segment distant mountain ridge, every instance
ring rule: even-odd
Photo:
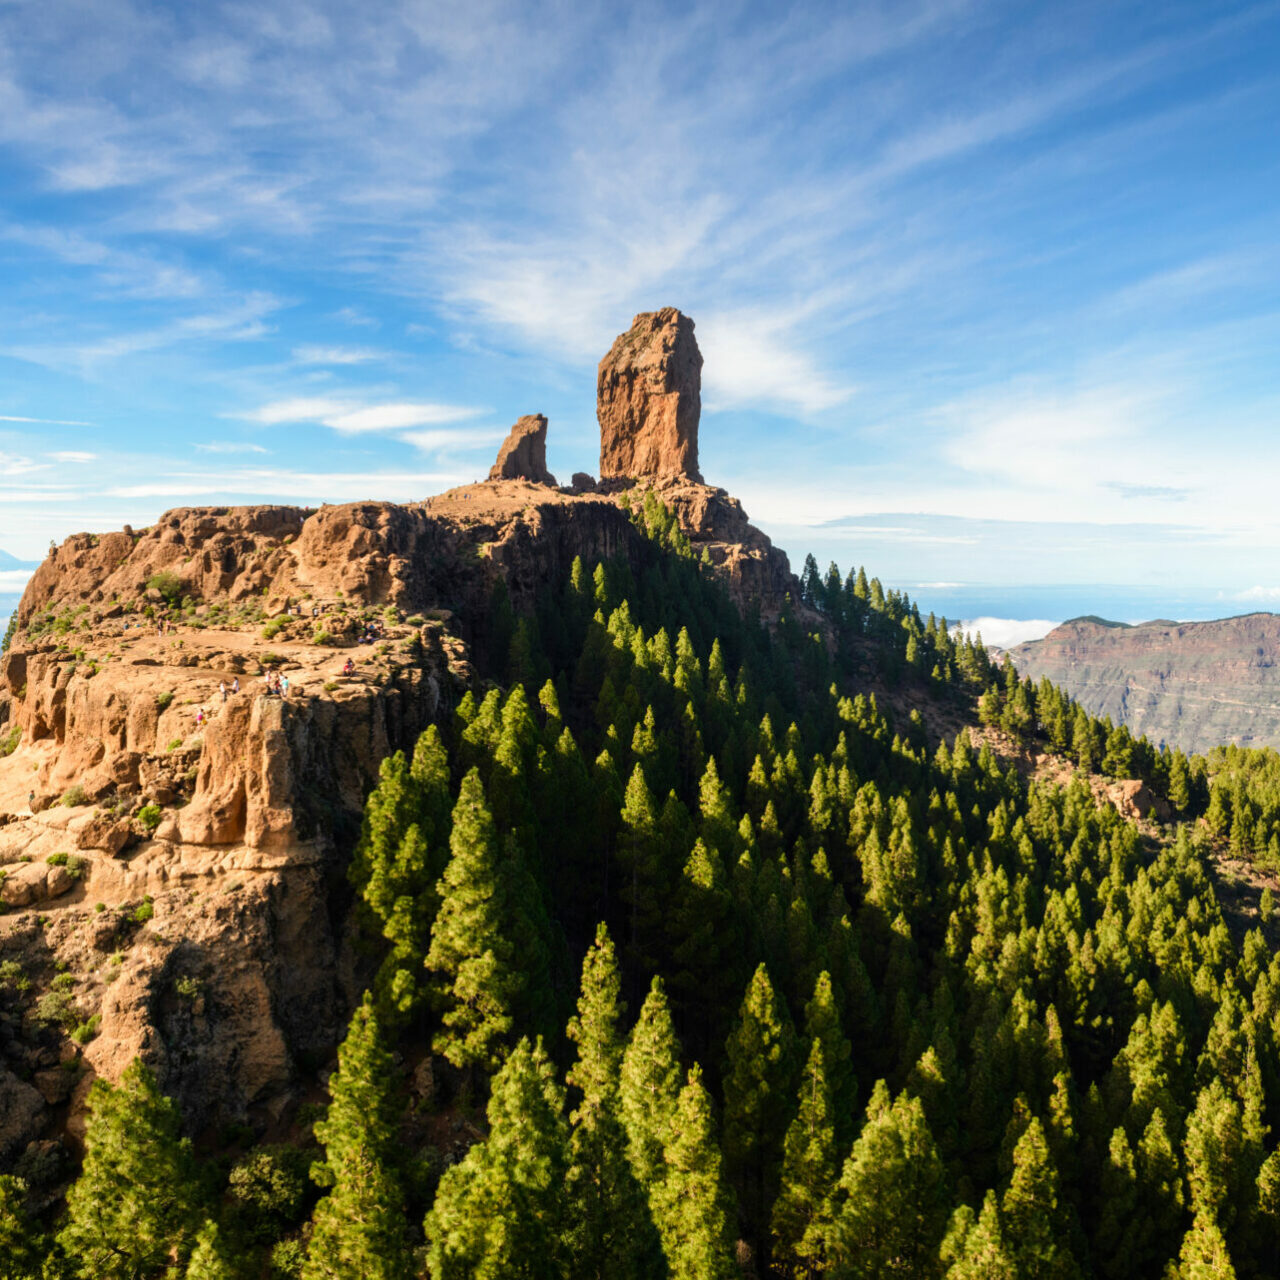
[[[1135,625],[1086,616],[1063,623],[1041,640],[1024,643],[1008,651],[1019,673],[1037,680],[1045,677],[1064,688],[1091,713],[1128,725],[1134,733],[1190,751],[1205,751],[1222,744],[1280,747],[1280,615],[1262,612],[1209,621],[1180,623],[1160,619]]]
[[[11,570],[24,569],[33,571],[39,566],[39,561],[28,561],[22,560],[1,549],[0,550],[0,570]]]

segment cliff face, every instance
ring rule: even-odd
[[[1130,627],[1080,620],[1064,623],[1043,639],[1011,649],[1011,658],[1020,673],[1038,680],[1044,676],[1066,690],[1094,715],[1107,715],[1157,743],[1166,742],[1189,751],[1206,751],[1220,744],[1280,747],[1280,616],[1262,613],[1215,621],[1178,624],[1156,622]]]
[[[21,602],[18,631],[0,666],[0,763],[0,959],[15,961],[39,990],[63,972],[64,1008],[46,1025],[0,1026],[0,1160],[15,1156],[47,1132],[77,1132],[93,1076],[115,1077],[139,1053],[156,1069],[195,1129],[253,1118],[270,1126],[291,1107],[307,1071],[337,1043],[360,981],[344,941],[345,868],[380,761],[449,710],[474,681],[473,644],[484,644],[493,587],[502,579],[516,610],[529,609],[544,586],[567,573],[573,560],[650,557],[655,551],[620,505],[627,483],[606,494],[563,491],[524,479],[475,484],[415,504],[357,503],[311,511],[293,507],[206,508],[171,511],[146,530],[70,537],[41,565]],[[787,563],[724,491],[681,478],[652,483],[740,602],[774,614],[794,585]],[[95,1018],[97,1031],[80,1049],[66,1034]],[[271,673],[289,680],[287,697],[268,690]],[[371,643],[361,643],[371,621],[380,629]]]

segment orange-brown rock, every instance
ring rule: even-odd
[[[1,1158],[50,1131],[78,1134],[93,1075],[113,1079],[138,1054],[154,1068],[193,1128],[251,1119],[270,1128],[297,1101],[306,1072],[336,1044],[359,986],[335,896],[380,762],[453,707],[474,678],[470,645],[481,645],[493,587],[502,580],[516,610],[531,610],[543,588],[564,578],[578,555],[588,564],[617,557],[639,568],[657,553],[621,503],[641,496],[634,482],[613,477],[591,492],[559,490],[521,478],[470,485],[411,505],[367,501],[311,510],[281,507],[183,509],[168,513],[147,530],[69,537],[39,569],[22,601],[17,632],[0,661],[0,717],[21,739],[0,765],[1,952],[31,974],[35,1000],[60,969],[80,976],[72,996],[80,1018],[102,1017],[69,1100],[53,1102],[0,1068]],[[695,551],[719,570],[736,601],[774,617],[794,583],[785,560],[726,492],[674,475],[641,482],[674,510]],[[359,644],[364,618],[374,608],[386,631],[378,646]],[[290,678],[288,699],[266,692],[267,666]],[[25,1076],[58,1063],[16,1059]]]
[[[521,416],[512,427],[499,451],[496,462],[489,472],[489,480],[526,480],[555,487],[556,480],[546,467],[546,448],[547,418],[541,414]]]
[[[619,336],[599,366],[597,384],[597,414],[601,429],[600,473],[602,480],[614,477],[683,477],[700,482],[702,478],[698,468],[698,438],[702,358],[694,334],[694,322],[673,307],[636,316],[629,331]]]

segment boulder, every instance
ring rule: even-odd
[[[536,483],[556,486],[556,480],[547,469],[545,452],[548,421],[543,414],[521,416],[512,427],[500,449],[496,461],[489,474],[489,480],[523,479]]]
[[[131,824],[127,819],[115,818],[106,813],[98,813],[79,832],[77,836],[78,847],[83,850],[100,850],[112,856],[120,854],[131,841],[133,835]]]
[[[45,1102],[37,1089],[21,1080],[0,1065],[0,1164],[7,1166],[8,1160],[38,1135]]]
[[[630,329],[618,337],[598,367],[597,414],[601,429],[600,479],[620,477],[683,477],[702,482],[698,466],[698,436],[702,358],[694,334],[694,322],[673,307],[636,316]]]
[[[578,472],[573,474],[571,484],[572,491],[579,494],[595,492],[597,486],[594,478],[586,473]]]

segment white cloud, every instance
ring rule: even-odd
[[[264,447],[255,443],[232,441],[217,441],[205,443],[198,443],[194,446],[197,451],[212,454],[236,454],[243,453],[266,454],[270,452]]]
[[[112,498],[156,498],[169,501],[192,498],[210,500],[216,497],[270,497],[303,505],[363,500],[406,502],[416,500],[474,479],[459,473],[384,471],[352,472],[320,472],[246,468],[215,474],[176,471],[142,483],[113,485],[104,492]]]
[[[408,432],[399,438],[422,451],[489,449],[502,442],[506,434],[502,429],[485,427],[476,429],[439,429]]]
[[[234,416],[265,425],[319,421],[328,416],[348,411],[348,406],[345,402],[327,398],[299,397],[271,402],[255,410]]]
[[[416,427],[459,422],[476,416],[484,411],[474,407],[424,402],[401,402],[361,405],[352,401],[323,397],[296,397],[269,403],[257,409],[237,416],[265,425],[317,422],[340,432],[353,434],[371,432],[398,431]]]
[[[81,426],[94,426],[92,422],[77,420],[56,420],[40,418],[0,415],[0,422],[9,422],[23,424],[52,425]]]
[[[354,433],[377,431],[399,430],[419,426],[456,422],[478,415],[482,410],[473,407],[428,403],[391,403],[364,407],[322,417],[324,424],[338,431]]]
[[[794,326],[782,317],[745,313],[712,315],[698,323],[699,344],[704,356],[705,399],[709,410],[748,405],[768,405],[812,414],[837,407],[851,397],[854,388],[840,385],[822,372],[812,357],[795,347]]]
[[[359,327],[377,328],[381,327],[381,321],[366,314],[356,307],[346,306],[333,313],[334,317],[352,326]]]
[[[85,464],[97,460],[98,455],[90,452],[71,450],[52,451],[48,456],[55,461],[73,464]]]
[[[0,452],[0,477],[7,477],[24,475],[49,469],[49,464],[36,461],[26,456],[4,452]]]
[[[1257,585],[1238,592],[1232,598],[1243,601],[1271,602],[1280,601],[1280,587]]]
[[[303,345],[293,348],[292,353],[294,360],[301,364],[356,365],[384,358],[385,352],[371,348],[312,345]]]
[[[962,621],[955,626],[954,631],[976,636],[980,632],[984,643],[1006,649],[1027,641],[1041,639],[1061,623],[1042,619],[1022,619],[982,616]]]
[[[13,593],[23,591],[32,574],[33,570],[25,569],[0,570],[0,592]]]

